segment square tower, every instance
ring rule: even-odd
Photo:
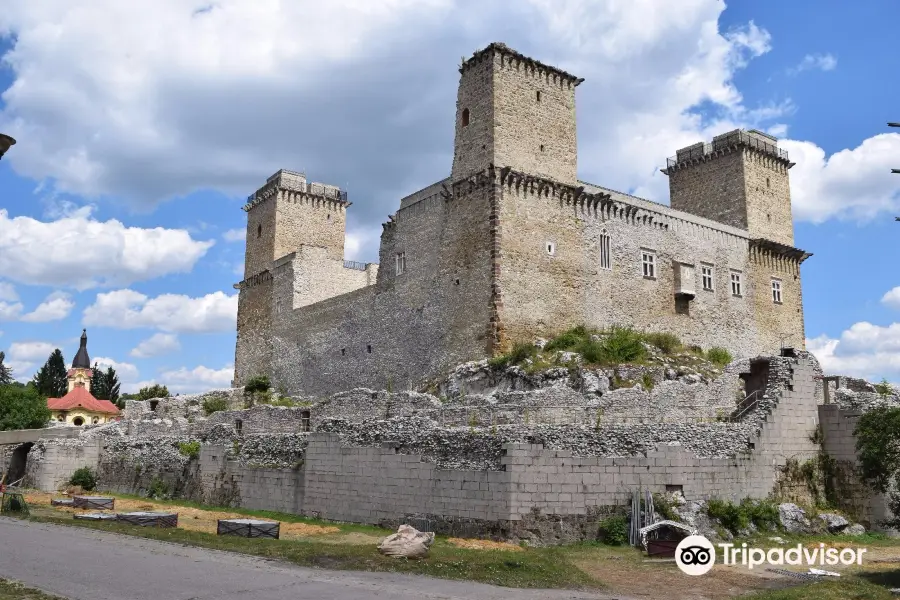
[[[247,213],[245,268],[245,279],[270,268],[272,262],[298,250],[302,244],[325,248],[330,259],[343,260],[346,217],[346,208],[351,205],[347,200],[347,192],[330,185],[308,182],[304,174],[283,169],[268,178],[265,185],[249,197],[243,208]]]
[[[461,64],[457,103],[452,181],[457,181],[484,170],[493,165],[568,184],[577,184],[577,157],[575,89],[583,80],[563,71],[522,55],[501,43],[493,43]]]
[[[789,169],[795,164],[789,161],[788,152],[778,147],[776,138],[756,130],[735,130],[715,137],[711,143],[698,143],[678,150],[676,156],[668,159],[666,168],[661,171],[669,176],[671,208],[686,212],[748,231],[751,237],[766,239],[789,246],[794,246],[794,238],[790,194]]]

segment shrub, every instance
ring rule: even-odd
[[[616,364],[641,361],[646,354],[640,333],[629,327],[616,326],[612,328],[601,342],[605,362]]]
[[[180,454],[192,459],[199,457],[200,451],[201,446],[199,441],[191,441],[189,442],[179,443],[178,445]]]
[[[501,368],[510,365],[515,365],[521,363],[526,359],[535,356],[537,352],[537,347],[530,343],[516,343],[508,353],[495,357],[489,360],[490,367]]]
[[[707,515],[716,520],[725,528],[736,535],[742,530],[746,529],[752,522],[760,531],[777,529],[780,522],[777,506],[770,500],[753,500],[745,497],[738,505],[730,502],[717,499],[710,499],[707,506]]]
[[[158,398],[167,398],[171,396],[166,386],[157,384],[143,387],[139,390],[136,398],[143,401]]]
[[[250,394],[258,392],[265,392],[270,389],[271,385],[269,377],[265,375],[258,375],[250,378],[247,382],[244,388],[244,394]]]
[[[83,467],[76,470],[71,477],[69,481],[70,485],[81,487],[84,491],[92,491],[96,486],[96,479],[93,470],[88,467]]]
[[[599,530],[602,541],[607,544],[617,546],[628,543],[628,520],[623,516],[617,515],[606,518],[599,523]]]
[[[587,363],[600,363],[604,361],[606,356],[603,344],[601,342],[588,339],[584,339],[577,347],[577,352],[579,352]]]
[[[666,495],[658,493],[653,493],[653,503],[654,511],[660,515],[663,519],[677,522],[682,521],[675,511],[672,503]]]
[[[719,347],[713,347],[708,350],[707,355],[708,360],[720,366],[725,366],[732,362],[733,358],[731,354],[727,349]]]
[[[883,378],[881,382],[874,385],[874,387],[878,395],[883,399],[890,395],[892,391],[892,387],[886,378]]]
[[[168,487],[162,479],[156,476],[152,481],[148,493],[147,497],[151,499],[168,499]]]
[[[293,407],[298,406],[298,403],[288,397],[279,397],[267,403],[273,406],[288,407]]]
[[[202,407],[207,417],[208,416],[216,412],[227,410],[228,406],[227,400],[225,398],[217,397],[204,399]]]
[[[671,333],[647,333],[643,335],[646,342],[654,346],[666,354],[671,354],[680,349],[682,346],[680,339],[675,335]]]
[[[544,350],[548,351],[561,350],[569,350],[573,349],[584,341],[589,339],[589,333],[586,327],[582,325],[574,327],[564,332],[551,340],[545,345]]]
[[[644,373],[641,379],[642,386],[646,391],[650,391],[655,387],[655,383],[650,373]]]

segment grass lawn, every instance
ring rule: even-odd
[[[398,572],[480,582],[509,587],[589,589],[642,598],[704,597],[713,600],[723,600],[740,596],[753,600],[872,599],[893,598],[887,589],[900,586],[900,542],[879,536],[802,538],[784,536],[788,546],[798,544],[848,544],[869,548],[868,563],[843,571],[840,579],[809,583],[783,577],[766,576],[758,569],[750,573],[746,568],[718,566],[702,578],[683,575],[672,562],[648,561],[645,555],[629,547],[612,547],[591,543],[560,547],[530,548],[510,544],[450,539],[439,535],[426,560],[408,560],[385,557],[376,551],[377,542],[392,532],[377,527],[321,521],[293,515],[243,509],[210,507],[180,500],[162,501],[116,494],[116,510],[172,510],[180,514],[177,529],[142,528],[111,522],[74,521],[72,508],[49,507],[50,494],[26,494],[31,508],[31,520],[102,530],[158,540],[283,560],[297,565],[316,568],[385,572]],[[250,516],[281,521],[281,540],[215,536],[216,518],[236,518]],[[0,596],[0,600],[16,597],[44,600],[48,596]],[[762,539],[751,541],[751,545],[772,546]]]
[[[49,595],[34,589],[28,588],[16,582],[4,579],[0,579],[0,600],[61,600],[58,596]]]

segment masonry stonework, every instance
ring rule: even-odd
[[[581,323],[602,328],[618,325],[675,333],[687,344],[724,347],[740,358],[779,351],[782,346],[804,347],[800,264],[811,255],[793,247],[787,153],[771,137],[756,131],[734,131],[678,151],[663,170],[670,177],[671,207],[577,180],[575,89],[583,80],[520,54],[501,44],[492,44],[461,64],[456,115],[454,157],[450,176],[406,197],[382,229],[379,265],[349,264],[342,260],[347,194],[332,186],[308,183],[302,174],[281,170],[248,200],[246,274],[241,284],[234,386],[262,373],[292,394],[327,394],[353,387],[414,389],[462,362],[481,359]]]

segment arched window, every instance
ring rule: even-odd
[[[81,426],[84,425],[84,419],[80,416],[73,418],[73,425],[77,426]]]
[[[470,117],[468,108],[465,108],[462,112],[462,125],[463,127],[468,126]]]

